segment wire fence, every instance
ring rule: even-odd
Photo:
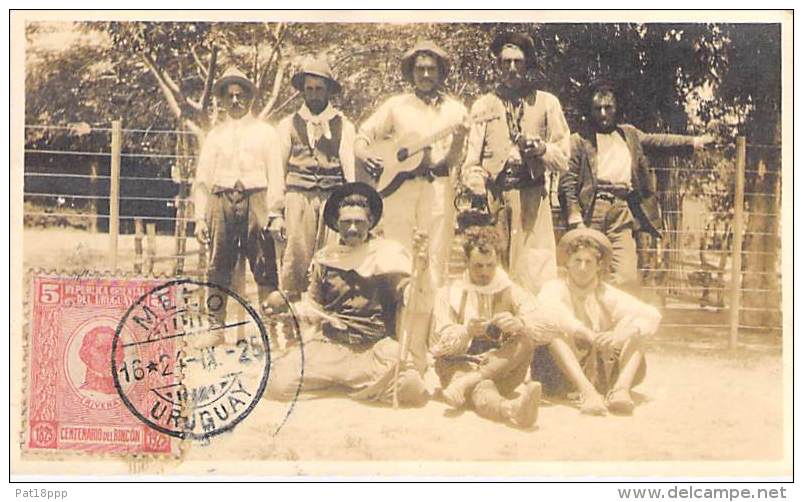
[[[180,130],[124,129],[117,123],[97,126],[25,125],[28,132],[66,136],[76,141],[53,142],[27,141],[25,151],[24,220],[27,227],[74,227],[109,236],[108,259],[117,268],[118,255],[131,256],[130,250],[117,248],[120,234],[135,236],[133,260],[123,259],[119,265],[144,270],[167,267],[174,273],[203,272],[206,258],[190,239],[193,217],[189,194],[196,156],[191,146],[192,132]],[[745,178],[773,179],[780,186],[780,170],[746,168],[746,149],[779,150],[779,145],[749,144],[741,137],[735,147],[736,158],[725,169],[693,166],[693,175],[733,179],[733,186],[699,189],[691,196],[679,192],[676,177],[684,170],[657,162],[653,172],[670,180],[655,193],[662,203],[665,228],[663,239],[639,239],[639,270],[642,280],[640,291],[645,298],[661,306],[665,313],[664,327],[715,328],[730,332],[733,343],[739,329],[754,328],[756,315],[761,319],[758,324],[768,332],[779,332],[782,318],[779,263],[775,262],[779,254],[779,191],[758,191],[745,186]],[[155,152],[152,146],[136,150],[138,136],[159,135],[169,140],[160,143],[171,145]],[[172,250],[157,256],[153,249],[157,233],[162,240],[173,236]],[[732,197],[731,207],[710,207],[706,200]],[[198,261],[195,270],[187,268],[186,258]],[[557,235],[563,231],[555,208]],[[769,246],[751,245],[759,241],[771,242]],[[124,137],[129,139],[126,151],[122,147]]]

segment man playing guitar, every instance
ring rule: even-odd
[[[419,137],[444,136],[422,150],[424,154],[418,167],[389,186],[377,188],[383,193],[385,210],[383,229],[385,237],[398,241],[411,252],[415,229],[430,235],[431,248],[429,269],[436,284],[444,278],[453,222],[445,221],[453,200],[449,174],[462,163],[467,127],[463,125],[467,117],[467,108],[444,91],[443,84],[449,72],[450,64],[448,54],[432,41],[424,41],[417,44],[403,56],[401,65],[404,78],[414,86],[414,92],[391,97],[376,110],[359,128],[355,145],[355,154],[364,171],[360,173],[358,167],[358,179],[366,179],[376,185],[386,166],[397,159],[382,158],[371,146],[388,138],[403,138],[416,133]],[[435,133],[454,127],[453,131],[445,135]]]

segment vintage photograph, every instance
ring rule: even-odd
[[[420,12],[62,12],[12,11],[11,234],[17,256],[12,260],[11,405],[11,473],[69,475],[214,475],[611,476],[791,476],[791,177],[791,11],[691,13],[675,21],[668,12],[439,12],[430,16]]]

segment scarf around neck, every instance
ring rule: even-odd
[[[299,109],[298,114],[306,124],[307,136],[309,140],[310,147],[314,149],[318,141],[323,137],[328,140],[332,140],[332,133],[329,125],[331,120],[341,113],[329,103],[325,109],[318,114],[314,116],[305,103]]]

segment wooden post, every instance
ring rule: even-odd
[[[93,216],[90,220],[90,230],[93,234],[98,232],[98,222],[99,218],[98,213],[98,201],[97,197],[99,196],[98,177],[98,164],[94,159],[90,165],[90,195],[93,197],[90,200],[90,211]]]
[[[745,136],[738,136],[737,141],[736,176],[734,198],[733,241],[732,249],[731,280],[730,327],[729,348],[735,348],[738,341],[738,332],[740,320],[741,287],[742,281],[742,244],[744,229],[744,196],[746,153],[746,140]]]
[[[147,256],[146,265],[147,273],[153,274],[156,252],[156,223],[146,223],[147,245]]]
[[[111,157],[110,180],[109,205],[110,210],[109,227],[109,250],[111,269],[117,270],[118,252],[119,220],[119,195],[121,163],[121,139],[122,134],[121,123],[119,120],[112,121],[111,142]]]
[[[135,226],[135,237],[134,241],[135,253],[134,269],[135,273],[142,273],[143,260],[143,223],[141,219],[138,218],[134,220]]]

